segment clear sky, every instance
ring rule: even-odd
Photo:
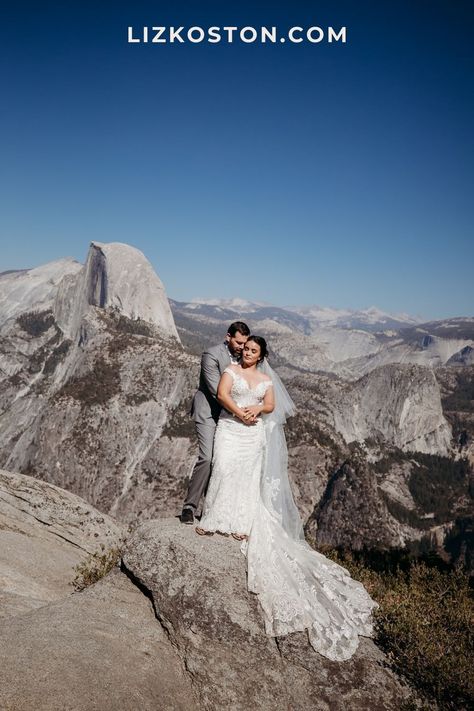
[[[3,4],[0,31],[1,73],[0,270],[29,267],[68,255],[84,261],[90,240],[127,242],[141,249],[153,264],[173,299],[239,296],[281,305],[312,304],[359,309],[374,305],[392,312],[403,311],[429,318],[474,314],[473,56],[474,4],[469,0],[339,0],[279,2],[239,0],[187,2],[173,1],[28,0]],[[151,26],[277,26],[282,35],[292,26],[347,27],[347,43],[242,43],[127,44],[127,27]]]

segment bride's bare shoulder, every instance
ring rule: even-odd
[[[240,372],[241,368],[239,364],[231,363],[226,367],[226,370],[230,370],[233,372]]]
[[[223,374],[227,373],[233,377],[234,374],[238,374],[240,370],[240,366],[237,364],[233,364],[231,363],[224,369]]]

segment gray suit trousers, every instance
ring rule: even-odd
[[[214,438],[216,426],[214,419],[210,418],[202,422],[195,422],[196,431],[199,445],[199,451],[198,458],[193,470],[184,504],[184,506],[191,506],[196,510],[205,491],[210,478],[213,448]]]

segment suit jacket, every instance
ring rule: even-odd
[[[207,350],[202,354],[199,386],[197,391],[194,396],[191,409],[191,415],[196,422],[203,423],[212,419],[217,422],[222,408],[216,400],[217,390],[221,376],[225,369],[231,362],[231,358],[226,344],[222,343]]]

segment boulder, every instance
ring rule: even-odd
[[[154,711],[158,709],[190,709],[198,711],[306,709],[333,711],[398,709],[409,691],[389,668],[383,653],[368,639],[362,639],[355,657],[344,663],[329,662],[310,647],[305,633],[275,639],[266,635],[257,597],[246,588],[246,561],[236,540],[220,536],[198,537],[193,527],[181,525],[176,519],[157,519],[140,524],[123,545],[123,530],[109,517],[99,513],[80,498],[47,483],[26,476],[0,472],[0,576],[3,616],[0,620],[0,708],[10,711]],[[79,593],[72,590],[73,566],[93,551],[124,545],[121,569],[115,567],[108,575]]]
[[[123,539],[124,531],[113,519],[97,511],[82,499],[55,486],[28,476],[0,470],[0,618],[20,614],[71,594],[73,590],[71,583],[75,576],[74,567],[90,555],[103,549],[119,548]]]
[[[256,596],[248,592],[246,585],[246,561],[240,551],[240,544],[233,539],[217,535],[202,537],[197,536],[193,527],[180,525],[175,518],[149,521],[140,525],[127,542],[123,556],[123,570],[152,598],[156,616],[191,677],[200,709],[232,709],[236,711],[259,709],[324,710],[329,711],[400,709],[400,701],[409,694],[399,679],[388,667],[386,658],[370,639],[363,639],[355,656],[346,663],[331,662],[318,654],[310,647],[305,632],[282,638],[266,637],[262,613]]]
[[[17,617],[0,621],[0,708],[5,711],[138,711],[196,709],[190,679],[154,615],[150,601],[116,568],[111,574],[86,590]]]

